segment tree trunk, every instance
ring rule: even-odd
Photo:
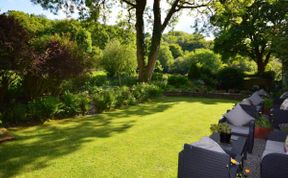
[[[144,82],[145,80],[145,70],[145,45],[144,26],[144,21],[143,16],[146,4],[146,0],[137,0],[136,5],[136,41],[137,51],[137,55],[138,73],[138,79],[140,82]]]
[[[153,8],[154,20],[152,37],[151,46],[149,55],[148,60],[148,64],[146,74],[146,79],[145,77],[146,82],[149,82],[151,80],[154,70],[159,51],[162,34],[161,12],[160,7],[160,0],[154,0]]]
[[[257,71],[259,75],[263,74],[265,70],[265,66],[262,60],[257,60]]]

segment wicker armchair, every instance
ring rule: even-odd
[[[231,165],[230,160],[231,159],[229,155],[225,153],[216,152],[193,146],[194,145],[185,144],[183,150],[179,153],[178,168],[178,178],[232,178],[236,177],[236,174],[240,166]]]
[[[264,151],[262,160],[260,165],[261,169],[261,178],[287,178],[288,172],[288,155],[284,153],[278,153],[277,150],[275,152],[271,151],[265,153],[266,149],[265,147],[265,151]],[[279,131],[273,131],[268,137],[268,138],[267,142],[271,141],[275,141],[275,143],[279,142],[280,144],[285,141],[287,134],[287,133]],[[268,148],[267,144],[266,142],[266,148],[267,146]],[[281,148],[277,148],[280,149],[281,151]],[[284,146],[283,149],[284,151]]]

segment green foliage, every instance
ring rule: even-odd
[[[143,83],[139,83],[141,84],[134,85],[131,90],[133,95],[139,103],[145,101],[149,98],[153,98],[159,96],[163,93],[163,90],[158,86],[151,84]]]
[[[215,54],[212,50],[206,49],[197,49],[197,50],[187,53],[185,53],[184,58],[185,60],[189,61],[189,66],[193,63],[197,63],[200,67],[204,67],[209,69],[212,71],[217,72],[222,66],[221,56],[217,54]]]
[[[238,54],[248,57],[256,62],[258,67],[258,72],[261,73],[265,71],[265,68],[270,59],[273,43],[273,37],[279,29],[278,29],[281,24],[287,17],[286,12],[287,14],[288,3],[283,1],[274,1],[273,3],[261,0],[249,1],[241,1],[234,0],[223,3],[221,7],[215,8],[215,15],[211,19],[211,23],[219,27],[220,31],[215,40],[215,44],[214,49],[222,54],[223,57],[227,59],[228,57],[237,55]]]
[[[109,77],[116,77],[120,78],[121,76],[128,75],[128,76],[134,74],[136,70],[136,55],[135,49],[131,46],[121,44],[118,40],[114,40],[110,42],[109,42],[105,48],[103,52],[103,58],[101,62],[101,63],[103,67],[107,72]]]
[[[196,34],[190,34],[183,32],[178,31],[174,31],[163,35],[163,41],[169,44],[177,44],[182,47],[182,51],[192,51],[196,49],[203,48],[208,48],[209,46],[209,42],[206,41],[203,35],[195,33]]]
[[[228,90],[229,89],[241,89],[242,85],[243,85],[244,77],[243,71],[242,71],[239,69],[231,67],[226,67],[219,71],[218,76],[219,87],[222,89]]]
[[[168,85],[173,85],[171,86],[179,87],[184,86],[188,84],[188,78],[186,76],[180,75],[170,75],[168,79]]]
[[[97,113],[101,113],[101,112],[109,110],[115,106],[116,102],[116,94],[115,94],[113,89],[109,89],[105,90],[100,89],[98,92],[93,95],[93,100],[95,108],[95,110]]]
[[[132,105],[136,103],[136,99],[133,95],[129,87],[125,86],[121,86],[123,87],[117,87],[113,90],[117,93],[116,103],[116,107],[126,106],[128,105]]]
[[[222,133],[231,134],[231,129],[229,125],[229,123],[228,125],[225,121],[224,123],[215,124],[211,124],[210,127],[211,132],[214,133]]]
[[[27,104],[27,111],[28,109],[27,117],[32,120],[44,121],[46,119],[53,118],[57,115],[63,112],[63,104],[58,98],[51,96],[45,96],[47,97],[43,97],[35,99],[31,101]]]
[[[248,57],[244,57],[239,55],[237,55],[234,57],[229,59],[228,64],[229,67],[233,67],[238,68],[248,74],[255,74],[257,71],[257,64],[253,61],[251,61]]]
[[[3,125],[8,126],[6,125],[16,124],[27,121],[27,109],[28,109],[26,105],[21,103],[18,103],[14,104],[9,105],[9,107],[4,110],[6,111],[3,111],[2,116],[0,119],[1,120],[2,120]]]
[[[159,54],[158,58],[162,67],[164,72],[168,72],[173,64],[174,62],[173,56],[170,50],[168,45],[162,44],[160,47]]]
[[[192,63],[189,70],[188,77],[190,79],[200,79],[201,77],[201,67],[196,63]]]
[[[275,74],[276,75],[274,71],[267,71],[265,72],[261,74],[260,73],[260,77],[262,77],[264,79],[272,80],[272,82],[275,78]]]
[[[89,97],[88,92],[82,92],[78,94],[79,102],[81,113],[83,115],[85,115],[91,108],[91,100],[92,100],[90,96]]]
[[[61,115],[65,117],[70,117],[78,114],[79,112],[80,114],[80,98],[79,96],[74,94],[67,91],[67,92],[63,93],[65,94],[61,97],[62,104],[63,102],[63,108],[62,106],[63,112],[61,112]]]
[[[272,126],[269,120],[269,119],[262,115],[260,115],[259,118],[256,119],[255,126],[259,128],[271,128]]]
[[[172,67],[172,72],[175,73],[181,74],[184,75],[188,73],[189,69],[190,61],[185,58],[181,57],[177,57],[179,58],[175,59],[175,61]]]
[[[176,44],[169,44],[169,48],[172,54],[174,59],[175,59],[183,55],[183,51],[180,45]]]
[[[269,98],[265,98],[264,101],[264,108],[269,109],[271,109],[273,105],[273,100]]]

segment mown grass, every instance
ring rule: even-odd
[[[184,143],[190,143],[200,139],[202,137],[210,134],[209,125],[216,122],[227,109],[231,108],[235,101],[228,100],[197,98],[169,97],[163,97],[137,106],[133,106],[115,111],[92,116],[49,121],[40,126],[25,128],[18,128],[10,129],[17,139],[16,141],[8,142],[0,145],[0,177],[106,177],[129,177],[133,178],[140,177],[177,177],[177,170],[178,152],[181,150]]]

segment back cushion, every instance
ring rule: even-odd
[[[286,92],[284,92],[280,97],[280,99],[284,99],[288,98],[288,91]]]
[[[243,126],[247,124],[252,120],[254,120],[255,119],[251,116],[245,111],[244,111],[240,105],[241,104],[237,104],[235,108],[234,108],[230,111],[225,114],[224,113],[224,117],[226,117],[230,124],[231,123],[232,125],[239,126]]]
[[[251,101],[253,105],[257,105],[261,104],[264,100],[259,96],[257,92],[254,92],[248,99]]]
[[[288,110],[288,98],[286,99],[285,99],[282,103],[280,107],[281,110]]]
[[[200,141],[190,144],[196,147],[202,148],[204,149],[213,151],[222,153],[226,153],[217,142],[216,142],[212,139],[208,137],[203,137]]]
[[[268,93],[263,89],[261,89],[257,91],[258,95],[261,96],[268,96]]]
[[[244,98],[240,103],[240,104],[247,105],[251,105],[252,104],[250,100],[248,98]]]
[[[252,117],[254,118],[258,118],[259,114],[256,108],[256,106],[250,105],[246,105],[240,104],[241,108],[248,114]]]

